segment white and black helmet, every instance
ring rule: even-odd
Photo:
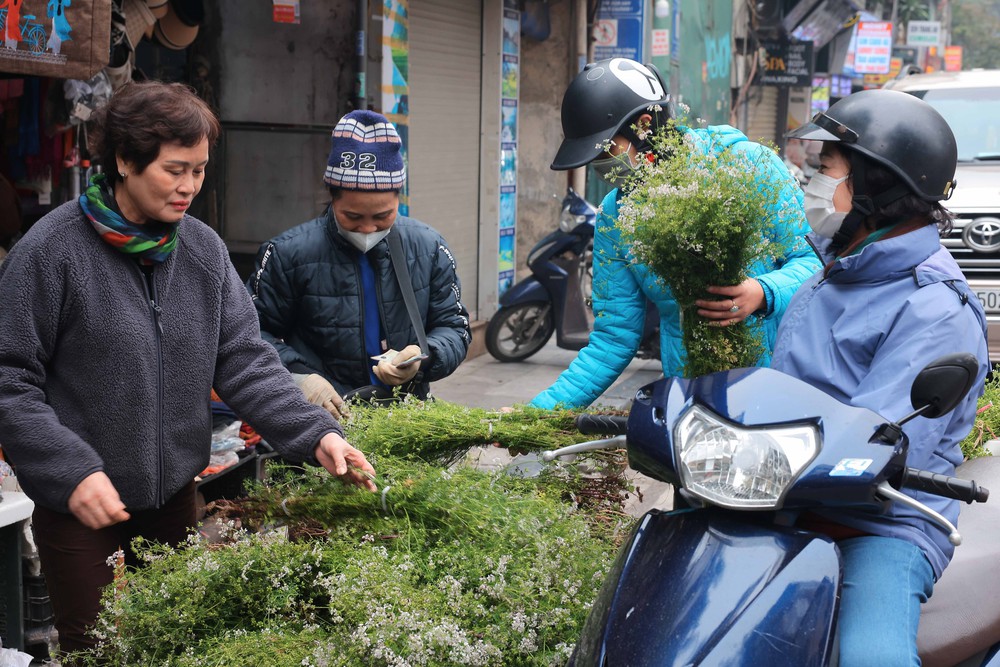
[[[669,117],[668,109],[669,97],[667,86],[659,72],[653,65],[645,65],[626,58],[611,58],[587,64],[571,83],[562,100],[561,115],[564,138],[551,165],[554,170],[572,169],[589,163],[603,152],[603,146],[617,134],[633,137],[628,123],[639,112],[659,105],[661,111],[650,115],[665,119]]]

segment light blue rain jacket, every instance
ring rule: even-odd
[[[844,402],[870,409],[893,421],[912,413],[909,390],[917,373],[930,361],[950,352],[970,352],[981,360],[977,384],[955,411],[936,419],[916,418],[903,426],[909,442],[908,466],[951,476],[962,459],[959,442],[970,432],[988,368],[985,315],[978,299],[972,294],[955,261],[941,245],[936,227],[931,225],[894,238],[878,240],[857,254],[836,261],[824,280],[821,272],[806,282],[792,300],[779,329],[771,367],[801,379]],[[905,539],[924,550],[938,578],[954,553],[944,530],[910,509],[893,503],[885,515],[857,511],[827,512],[824,516],[871,534]],[[926,493],[905,490],[910,495],[955,522],[959,513],[959,502]],[[825,260],[830,241],[811,236]]]
[[[655,303],[660,315],[661,359],[664,375],[675,376],[682,372],[685,356],[681,341],[680,310],[669,289],[644,265],[636,263],[616,226],[619,190],[615,188],[603,200],[595,231],[593,291],[594,327],[587,344],[555,383],[532,400],[532,407],[551,408],[559,404],[565,407],[588,406],[615,381],[634,357],[641,341],[647,298]],[[802,238],[808,230],[802,207],[802,192],[777,155],[765,147],[748,140],[744,133],[725,125],[686,130],[705,152],[731,149],[746,152],[756,163],[768,165],[767,171],[755,178],[783,183],[780,201],[774,206],[773,214],[778,221],[776,236],[786,241],[793,240],[793,247],[780,263],[750,267],[750,275],[759,281],[765,293],[766,307],[759,313],[768,351],[758,364],[767,366],[780,320],[792,295],[802,282],[819,268],[818,260]]]

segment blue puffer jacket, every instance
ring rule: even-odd
[[[950,476],[962,459],[959,443],[969,432],[975,419],[977,396],[981,395],[988,366],[985,314],[953,259],[941,245],[937,229],[932,224],[897,237],[880,240],[864,248],[860,253],[836,261],[824,279],[821,272],[805,283],[792,300],[779,329],[771,367],[801,379],[844,402],[873,410],[888,419],[899,419],[911,412],[910,387],[920,369],[941,355],[953,352],[972,352],[981,362],[976,386],[954,411],[936,419],[917,418],[902,427],[910,442],[907,465]],[[884,515],[844,511],[826,516],[871,534],[904,539],[924,550],[938,578],[950,559],[954,549],[943,530],[912,509],[894,502]],[[904,491],[954,522],[959,515],[959,502],[908,489]],[[827,261],[829,240],[812,238]]]
[[[646,266],[635,262],[616,225],[620,193],[616,188],[604,198],[595,231],[593,292],[594,328],[587,345],[555,383],[532,400],[532,407],[551,408],[560,404],[566,407],[588,406],[614,382],[633,358],[641,341],[647,298],[655,303],[660,315],[661,359],[664,375],[680,375],[684,365],[679,308],[670,291]],[[687,130],[705,152],[729,149],[747,152],[756,162],[768,164],[769,170],[762,178],[783,183],[780,200],[773,209],[781,238],[795,239],[793,247],[782,261],[774,265],[751,267],[750,275],[759,281],[765,293],[766,307],[760,314],[768,350],[772,350],[779,322],[792,295],[802,282],[818,270],[819,262],[803,239],[807,229],[802,206],[802,192],[777,155],[772,151],[747,139],[743,133],[729,126],[714,126],[708,128]],[[759,362],[767,366],[769,353]]]
[[[291,229],[260,246],[255,271],[247,283],[259,316],[262,337],[277,348],[283,364],[292,372],[322,374],[340,393],[370,384],[368,369],[374,364],[365,353],[360,272],[357,261],[358,251],[337,232],[329,208],[322,216]],[[428,342],[430,359],[422,362],[418,381],[430,382],[450,375],[464,359],[471,340],[468,312],[461,301],[461,290],[454,259],[443,238],[435,230],[416,220],[400,215],[392,227],[399,234],[407,260],[411,281]],[[376,275],[382,337],[389,348],[398,350],[417,341],[392,265],[385,238],[367,253]]]

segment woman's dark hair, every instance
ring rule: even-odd
[[[185,84],[148,81],[130,83],[118,90],[107,105],[98,111],[90,128],[89,141],[91,153],[101,164],[111,185],[121,180],[115,158],[119,156],[133,166],[137,173],[141,173],[158,157],[162,144],[177,143],[186,147],[194,146],[206,138],[212,147],[221,133],[221,126],[215,112]]]
[[[925,218],[929,224],[937,224],[940,235],[946,235],[952,230],[953,220],[952,215],[940,202],[923,199],[910,190],[906,195],[877,209],[870,218],[876,229],[881,227],[889,221],[897,221],[901,219]],[[855,160],[864,159],[865,185],[868,193],[875,194],[885,192],[897,186],[904,184],[901,178],[889,168],[854,151],[844,151],[851,165],[853,175]]]

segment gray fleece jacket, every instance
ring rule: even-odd
[[[212,424],[208,397],[212,389],[286,458],[293,461],[311,460],[320,437],[330,432],[344,433],[337,422],[324,410],[306,402],[270,344],[261,339],[255,309],[216,232],[188,215],[179,224],[177,248],[152,274],[152,290],[138,262],[102,241],[75,201],[60,206],[35,224],[0,266],[0,445],[16,467],[18,479],[29,496],[42,506],[65,513],[71,493],[87,475],[104,470],[131,511],[159,507],[208,465]]]

